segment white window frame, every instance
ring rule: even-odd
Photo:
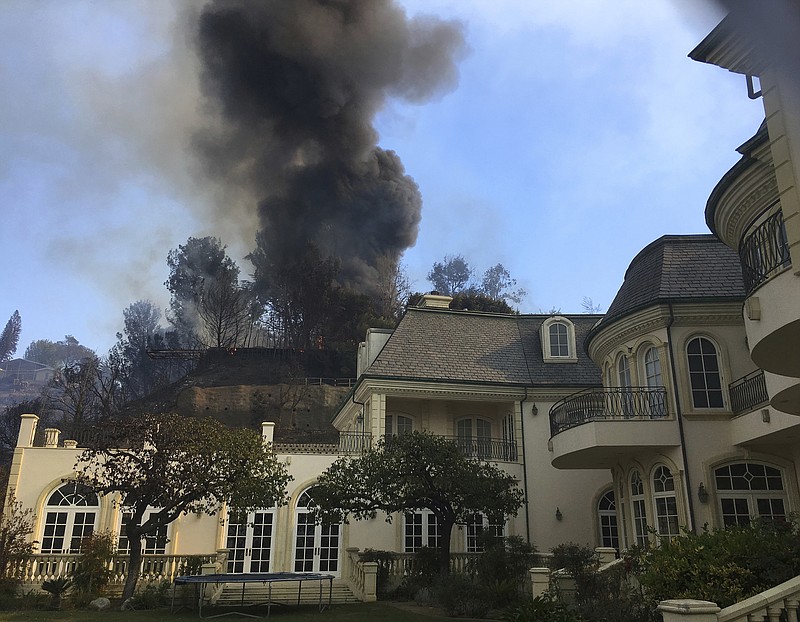
[[[715,489],[722,526],[741,525],[749,524],[753,517],[766,518],[783,521],[791,511],[786,486],[786,480],[783,469],[775,465],[751,460],[738,460],[716,466],[713,471]],[[758,477],[762,477],[760,473],[749,472],[764,470],[766,489],[752,488],[752,480]],[[745,475],[730,475],[730,468],[745,465]],[[766,502],[771,506],[769,514],[762,512],[759,501]],[[726,501],[734,502],[734,512],[726,511]],[[780,502],[783,512],[774,511],[775,502]],[[735,476],[740,487],[736,488],[733,482]],[[748,472],[753,479],[747,479]],[[723,473],[727,468],[728,474]],[[733,521],[725,518],[732,517]],[[776,482],[780,487],[775,487]],[[747,484],[747,489],[742,487]]]
[[[170,524],[159,527],[156,534],[152,535],[147,535],[142,538],[142,554],[166,554],[167,546],[170,540]],[[117,552],[120,554],[128,554],[130,550],[130,546],[125,527],[125,520],[127,516],[132,516],[132,512],[123,510],[119,515],[117,527],[118,538],[117,545]],[[159,509],[149,509],[144,512],[143,523],[149,519],[150,515],[159,511]]]
[[[631,514],[633,521],[633,533],[635,544],[642,546],[647,546],[649,542],[645,488],[645,483],[638,470],[633,470],[630,474],[628,481],[630,492]]]
[[[680,535],[680,526],[674,475],[666,465],[660,464],[653,468],[651,479],[656,528],[659,536],[676,537]]]
[[[405,413],[387,412],[384,419],[385,431],[385,436],[390,437],[413,432],[416,427],[415,422],[413,417]]]
[[[471,515],[464,528],[465,538],[465,551],[468,553],[479,553],[484,551],[484,549],[481,536],[485,533],[496,538],[504,538],[506,529],[505,522],[498,523],[491,520],[484,514],[479,512]]]
[[[600,546],[620,549],[619,524],[616,509],[616,503],[614,489],[610,488],[602,493],[599,498],[596,507],[598,531]]]
[[[725,388],[723,384],[723,370],[721,350],[717,343],[706,335],[696,335],[687,340],[684,351],[686,358],[686,372],[688,376],[688,386],[690,402],[694,410],[719,410],[725,408]],[[702,342],[710,344],[713,349],[716,370],[706,368],[706,357],[712,355],[703,351]],[[701,349],[701,354],[689,354],[689,348],[696,341],[700,343]],[[699,356],[702,369],[693,372],[691,359]],[[696,393],[705,395],[706,405],[698,405],[695,398]],[[711,393],[718,393],[721,403],[717,405],[711,405]],[[709,379],[715,376],[718,387],[709,389]],[[701,375],[703,386],[695,383]]]
[[[552,316],[543,322],[540,329],[540,336],[542,348],[543,361],[553,363],[568,363],[577,362],[577,354],[574,324],[568,319],[562,316]],[[566,329],[567,355],[553,354],[552,350],[551,335],[550,328],[557,324],[562,324]]]
[[[403,551],[406,553],[415,553],[424,547],[433,548],[439,548],[442,543],[442,535],[438,520],[435,514],[429,510],[416,510],[412,512],[405,512],[403,515]]]
[[[79,553],[81,541],[95,532],[100,511],[100,502],[96,493],[76,481],[69,481],[54,489],[48,496],[43,512],[42,534],[39,540],[41,543],[40,552],[48,554]],[[56,546],[60,541],[60,548]]]

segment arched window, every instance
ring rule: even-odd
[[[41,540],[41,553],[76,553],[80,551],[81,541],[93,533],[99,509],[99,501],[97,495],[85,485],[73,481],[65,484],[54,491],[48,498],[44,509],[45,517],[43,533]]]
[[[657,529],[659,536],[676,536],[680,535],[674,479],[670,470],[666,466],[660,465],[654,469],[652,483]]]
[[[411,417],[405,415],[395,414],[386,414],[385,419],[385,432],[386,436],[392,436],[411,433],[413,430],[413,421]]]
[[[456,423],[457,443],[464,453],[469,456],[478,458],[487,459],[492,457],[491,447],[492,431],[491,421],[478,417],[459,419]]]
[[[687,343],[687,357],[693,406],[697,408],[722,408],[724,404],[722,391],[720,370],[716,347],[709,339],[702,337],[696,337]]]
[[[660,358],[656,347],[650,347],[645,351],[644,360],[644,366],[646,382],[646,386],[649,388],[659,388],[663,386],[663,382]]]
[[[629,363],[627,357],[621,354],[617,362],[617,374],[618,386],[622,388],[629,388],[632,386],[631,377],[631,373]]]
[[[547,361],[568,362],[572,362],[576,361],[575,335],[573,324],[567,318],[559,316],[554,316],[547,319],[542,325],[540,332],[542,344],[543,359]]]
[[[619,550],[619,540],[615,498],[613,490],[608,490],[600,497],[597,507],[597,512],[600,540],[600,545],[604,547],[612,547]]]
[[[740,462],[719,467],[714,471],[716,491],[724,526],[748,525],[752,517],[764,518],[776,521],[786,521],[786,511],[787,499],[781,471],[777,468],[764,464],[752,462]]]
[[[640,546],[648,546],[648,530],[646,504],[643,481],[638,471],[632,471],[630,479],[630,495],[634,528],[634,533],[636,544]]]
[[[548,328],[549,332],[550,352],[550,357],[569,357],[569,332],[567,326],[561,322],[553,322]]]
[[[648,391],[647,398],[647,407],[650,418],[666,417],[666,395],[663,389],[663,381],[660,358],[657,347],[651,346],[646,349],[643,359],[644,374]]]
[[[300,495],[297,502],[295,513],[295,543],[294,572],[323,572],[338,574],[339,570],[339,554],[341,525],[327,523],[317,524],[313,511],[313,488],[308,488]]]

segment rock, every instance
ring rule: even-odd
[[[93,610],[100,611],[110,608],[111,604],[110,600],[104,597],[100,597],[89,602],[89,608]]]

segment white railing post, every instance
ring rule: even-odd
[[[717,614],[720,610],[716,603],[708,601],[689,599],[677,599],[661,601],[658,607],[658,611],[662,613],[663,622],[717,622]]]
[[[598,561],[601,566],[612,562],[616,560],[616,549],[612,547],[596,547],[595,551],[597,555]]]
[[[532,591],[532,598],[536,598],[542,595],[548,591],[550,586],[550,574],[551,572],[549,568],[540,567],[529,569]]]
[[[378,562],[361,562],[361,566],[363,570],[363,602],[375,602],[377,599],[377,580]]]

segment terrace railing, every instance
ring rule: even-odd
[[[211,563],[217,561],[217,553],[204,555],[143,555],[140,567],[140,578],[144,581],[172,581],[174,577],[195,572],[203,563]],[[17,576],[24,583],[40,584],[46,580],[69,576],[74,570],[80,558],[79,554],[34,554],[28,563],[18,569]],[[123,584],[130,564],[129,555],[114,555],[109,563],[111,574],[111,584]]]
[[[460,450],[469,457],[490,461],[505,462],[516,462],[518,458],[518,452],[516,442],[511,440],[492,438],[470,437],[457,437],[445,437],[456,443]]]
[[[729,385],[729,392],[732,410],[735,414],[739,414],[752,411],[759,407],[769,403],[769,397],[767,392],[763,369],[759,369],[743,377],[736,380]]]
[[[745,289],[748,296],[758,287],[785,268],[791,266],[791,261],[788,242],[782,212],[778,211],[763,222],[748,236],[741,243],[739,253]]]
[[[635,387],[625,388],[588,389],[569,396],[554,404],[549,413],[552,437],[563,431],[593,421],[645,419],[662,419],[667,417],[668,413],[665,387],[652,388]]]

